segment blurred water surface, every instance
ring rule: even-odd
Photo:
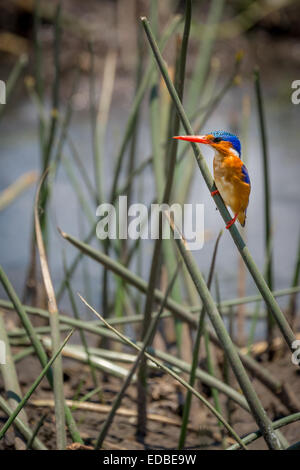
[[[299,188],[300,166],[299,150],[300,144],[299,121],[300,106],[292,105],[288,91],[278,97],[275,90],[267,90],[266,109],[270,162],[274,240],[274,255],[275,289],[290,287],[299,233],[299,213],[300,193]],[[259,267],[263,270],[264,260],[264,221],[263,178],[260,142],[256,116],[255,100],[251,90],[230,91],[202,131],[206,132],[220,129],[231,130],[239,124],[242,98],[244,93],[250,93],[252,109],[249,130],[247,165],[250,175],[252,187],[245,234],[250,249]],[[28,101],[9,111],[1,123],[1,152],[0,191],[26,172],[39,167],[36,113],[32,104]],[[25,275],[29,260],[33,211],[34,187],[0,213],[1,240],[0,251],[1,263],[20,295],[23,291]],[[56,230],[57,225],[65,231],[82,239],[90,230],[90,225],[80,207],[76,196],[63,169],[59,169],[50,206],[50,262],[52,277],[57,288],[63,276],[62,253],[64,249],[70,262],[77,251],[61,239]],[[216,236],[224,224],[217,211],[197,168],[188,203],[205,203],[205,227],[210,236],[203,249],[194,253],[200,269],[207,273]],[[225,232],[221,240],[217,266],[222,300],[237,297],[238,254],[229,234]],[[122,102],[113,102],[105,150],[105,189],[107,195],[112,181],[114,159],[117,153],[129,110]],[[83,163],[92,179],[93,167],[91,147],[91,131],[88,113],[76,112],[71,127],[71,133]],[[141,119],[138,146],[138,161],[142,161],[150,155],[151,151],[147,111]],[[91,300],[98,307],[100,300],[100,270],[98,264],[88,259],[85,266],[90,278]],[[135,188],[134,201],[148,204],[153,200],[154,190],[152,174],[148,169],[143,172],[142,187],[142,192]],[[147,280],[153,243],[143,240],[143,277]],[[73,290],[83,292],[83,270],[80,266],[73,277]],[[202,148],[211,170],[213,153],[209,148]],[[256,293],[256,287],[248,276],[247,281],[247,294]],[[287,91],[293,78],[286,76],[284,85]],[[95,223],[97,219],[93,203],[89,199]],[[68,302],[65,295],[61,306],[68,308]],[[92,246],[99,247],[99,242],[95,239]],[[64,153],[70,159],[67,147]],[[279,299],[280,304],[285,305],[284,299]],[[137,269],[134,262],[131,269]],[[193,158],[189,153],[185,158]],[[80,174],[76,169],[76,174],[80,179]]]

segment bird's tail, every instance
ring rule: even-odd
[[[246,222],[246,211],[241,211],[238,215],[238,219],[242,227],[244,227]]]

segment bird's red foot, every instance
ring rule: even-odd
[[[235,213],[235,216],[230,220],[226,226],[226,229],[228,229],[235,223],[238,216],[238,212],[236,215]]]
[[[216,190],[211,192],[211,196],[216,196],[214,195],[219,194],[219,190]]]

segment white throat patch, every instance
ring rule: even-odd
[[[240,156],[238,152],[233,148],[230,148],[230,152],[231,154],[240,158]]]

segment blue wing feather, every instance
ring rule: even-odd
[[[242,176],[243,174],[242,178],[244,182],[250,185],[251,183],[250,184],[250,179],[248,171],[245,165],[243,165],[242,168]]]

